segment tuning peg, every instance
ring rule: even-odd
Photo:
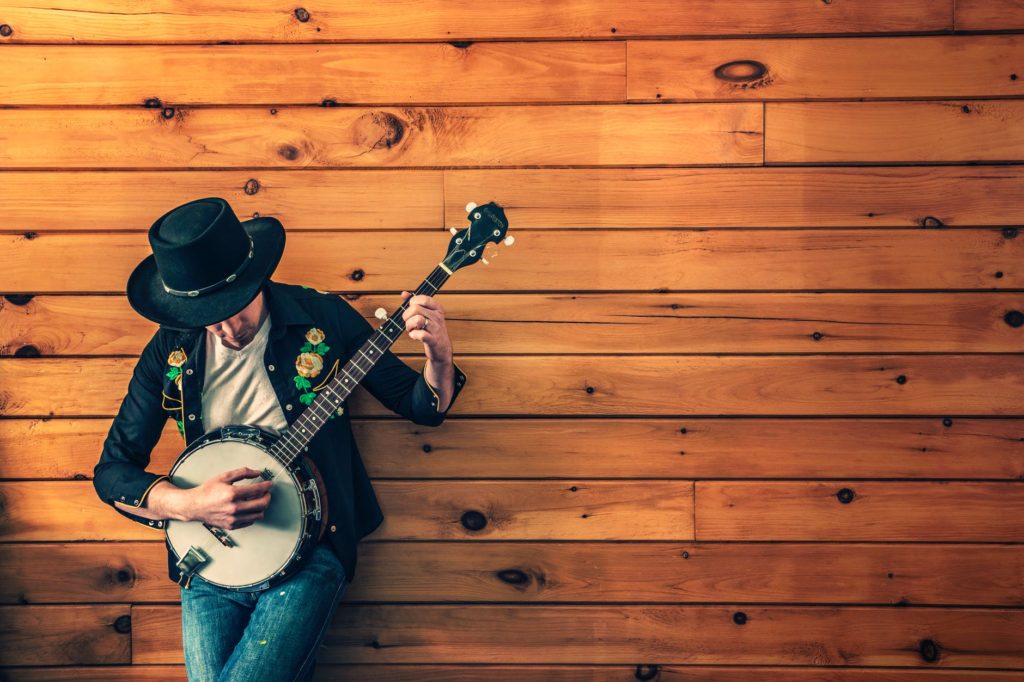
[[[386,309],[382,307],[376,309],[374,314],[376,318],[380,320],[384,320],[388,317]]]
[[[458,232],[458,228],[454,227],[450,227],[449,230],[452,235],[456,234]]]
[[[473,202],[469,202],[466,206],[466,210],[467,214],[474,210],[477,206],[477,204]]]
[[[510,235],[505,238],[503,243],[507,246],[510,246],[514,244],[515,240],[516,239],[512,236]]]

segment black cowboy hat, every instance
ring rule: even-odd
[[[227,201],[218,197],[208,197],[189,202],[170,210],[154,222],[149,231],[149,239],[153,252],[134,269],[127,282],[127,298],[133,309],[144,317],[171,329],[194,329],[217,323],[236,314],[252,302],[279,263],[285,245],[285,231],[280,221],[272,217],[260,217],[240,222]]]

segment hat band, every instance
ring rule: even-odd
[[[192,290],[178,290],[170,288],[161,277],[161,282],[165,291],[169,294],[182,297],[195,297],[206,294],[219,289],[225,286],[236,279],[248,266],[254,257],[254,243],[253,238],[249,235],[250,246],[250,250],[248,254],[242,261],[239,267],[231,274],[224,279],[207,286]]]

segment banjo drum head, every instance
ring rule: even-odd
[[[232,530],[224,529],[234,546],[225,546],[199,521],[184,521],[169,520],[165,525],[168,541],[179,560],[193,545],[202,550],[210,559],[196,570],[196,575],[215,585],[231,588],[255,587],[268,580],[287,566],[302,541],[305,503],[290,471],[277,459],[260,446],[244,440],[213,440],[200,446],[178,461],[169,474],[172,484],[188,490],[226,471],[246,467],[259,471],[268,470],[273,474],[270,501],[263,518],[248,526]],[[244,486],[264,481],[260,476],[236,481],[233,485]]]

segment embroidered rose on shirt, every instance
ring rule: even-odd
[[[174,382],[178,389],[180,397],[182,390],[181,384],[182,376],[182,372],[181,368],[187,361],[187,355],[182,347],[172,350],[167,359],[167,364],[172,367],[165,375]],[[183,420],[175,419],[180,434],[184,437],[184,433]]]
[[[323,368],[323,359],[318,353],[302,353],[297,357],[296,364],[296,368],[299,375],[308,378],[313,378],[320,374]]]
[[[323,357],[331,348],[324,343],[326,336],[322,329],[314,327],[306,332],[305,337],[307,342],[301,347],[295,363],[297,374],[294,378],[295,385],[301,392],[298,399],[304,404],[310,405],[316,395],[309,380],[320,374],[323,369]]]

